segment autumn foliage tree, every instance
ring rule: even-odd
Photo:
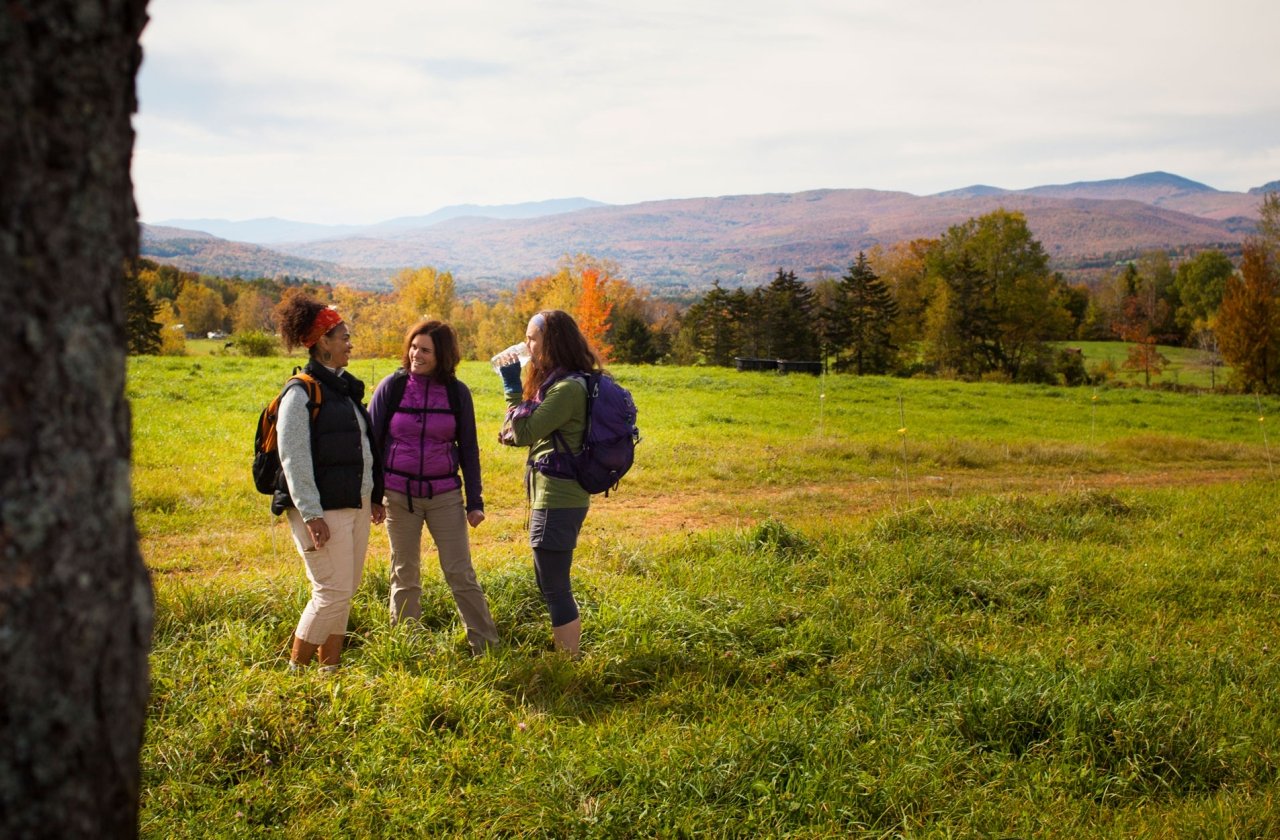
[[[1113,326],[1118,337],[1129,343],[1126,360],[1122,363],[1125,370],[1143,372],[1145,385],[1149,386],[1153,375],[1160,376],[1169,360],[1157,351],[1157,339],[1152,331],[1153,323],[1149,302],[1142,294],[1131,294],[1124,299],[1122,315]]]
[[[1216,325],[1220,351],[1225,361],[1231,366],[1240,385],[1247,391],[1280,392],[1280,278],[1270,250],[1262,240],[1254,239],[1244,244],[1239,276],[1229,278],[1226,283]]]
[[[611,351],[609,335],[614,326],[612,316],[616,309],[635,310],[633,304],[638,294],[634,286],[622,277],[616,264],[584,254],[563,258],[555,272],[526,280],[519,285],[514,301],[515,312],[525,320],[540,310],[559,309],[571,313],[597,352],[607,359]]]
[[[599,270],[593,266],[582,271],[581,290],[574,313],[580,330],[603,361],[610,361],[611,347],[605,338],[609,328],[609,317],[614,305],[605,298]]]
[[[890,344],[904,351],[914,352],[922,337],[926,314],[933,296],[933,287],[939,281],[928,273],[928,255],[938,246],[937,240],[922,238],[895,244],[887,248],[875,247],[868,254],[868,261],[874,271],[889,288],[898,314],[890,323]]]
[[[176,303],[178,314],[184,324],[187,333],[203,333],[222,330],[225,326],[226,308],[221,296],[218,292],[201,283],[186,283],[179,294]]]
[[[419,318],[430,317],[447,321],[451,319],[456,301],[456,283],[451,273],[428,266],[405,269],[397,273],[392,282],[406,325],[416,322]]]
[[[1150,386],[1152,376],[1160,376],[1170,360],[1158,351],[1155,336],[1145,336],[1140,340],[1130,344],[1126,358],[1122,365],[1124,369],[1144,373],[1144,385]]]

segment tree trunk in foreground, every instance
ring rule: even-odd
[[[129,413],[124,391],[125,359],[124,263],[137,252],[138,230],[130,174],[140,33],[146,19],[145,0],[11,0],[0,6],[0,393],[0,838],[132,837],[138,834],[139,760],[148,688],[147,656],[152,618],[151,584],[139,552],[132,514]]]

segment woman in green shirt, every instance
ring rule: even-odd
[[[570,474],[556,465],[556,452],[580,452],[586,424],[587,396],[584,374],[602,370],[601,362],[571,316],[557,309],[537,313],[527,325],[526,340],[530,357],[523,383],[518,359],[499,368],[509,409],[501,440],[508,445],[530,447],[526,482],[531,503],[530,536],[537,582],[549,609],[556,648],[572,655],[579,653],[581,630],[579,611],[571,589],[570,570],[578,535],[590,505],[590,496]]]

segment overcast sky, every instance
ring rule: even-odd
[[[1242,191],[1280,178],[1280,3],[1275,0],[686,0],[465,0],[150,0],[139,91],[134,181],[143,221],[202,217],[238,220],[270,216],[320,223],[369,223],[462,203],[499,204],[579,196],[621,205],[655,199],[843,188],[899,190],[921,195],[982,183],[1013,189],[1166,170],[1226,190]]]

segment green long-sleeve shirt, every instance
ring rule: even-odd
[[[516,419],[512,423],[515,445],[530,446],[530,458],[535,461],[542,455],[553,451],[555,447],[551,434],[558,430],[568,446],[576,453],[582,446],[586,417],[586,389],[581,379],[572,377],[561,380],[548,390],[544,399],[529,416]],[[579,508],[589,507],[590,495],[573,479],[552,478],[532,471],[531,505],[532,509]],[[506,397],[509,405],[516,406],[522,401],[519,393],[508,393]]]

